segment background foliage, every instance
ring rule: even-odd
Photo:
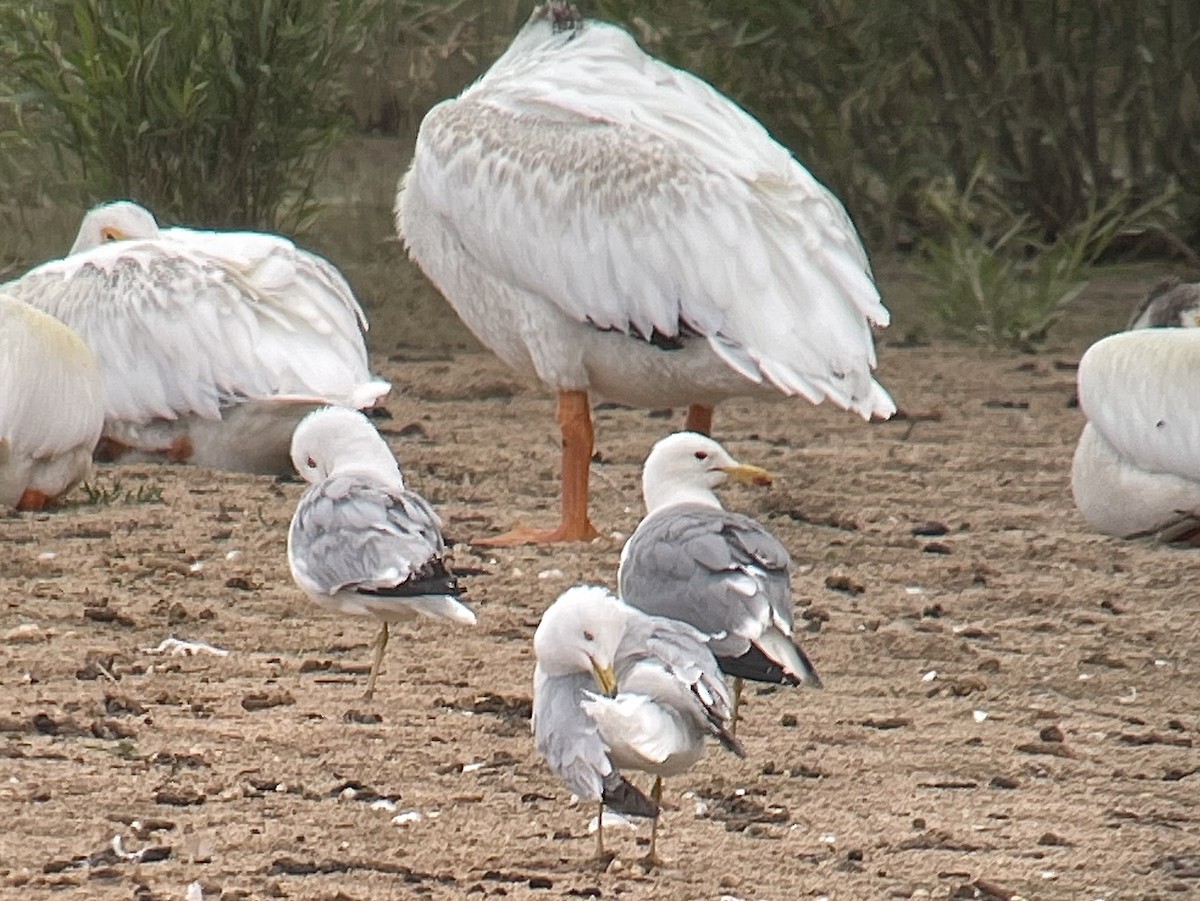
[[[1200,5],[1193,0],[1115,0],[1103,4],[1048,0],[916,0],[908,5],[842,0],[580,0],[585,14],[620,22],[650,51],[713,82],[755,115],[846,203],[874,253],[905,252],[928,279],[928,308],[959,334],[1010,344],[1034,342],[1095,261],[1150,254],[1198,260],[1192,248],[1200,239]],[[501,53],[532,7],[530,0],[0,0],[0,216],[29,205],[130,195],[149,203],[166,221],[296,228],[313,212],[314,189],[332,150],[346,134],[395,136],[408,147],[423,114],[434,102],[459,90]]]

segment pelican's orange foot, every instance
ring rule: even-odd
[[[26,489],[16,504],[17,511],[32,512],[42,511],[48,504],[51,500],[49,496],[42,492],[34,489]]]
[[[470,544],[485,547],[508,547],[526,544],[545,544],[570,542],[590,541],[600,535],[590,522],[585,520],[582,524],[568,524],[564,523],[553,529],[536,529],[519,524],[509,531],[497,536],[470,539]]]
[[[165,455],[167,460],[174,463],[185,463],[194,454],[194,449],[190,438],[185,435],[175,437],[165,451]]]

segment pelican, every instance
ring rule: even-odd
[[[1087,418],[1072,461],[1071,482],[1076,506],[1089,524],[1102,533],[1120,537],[1133,537],[1158,533],[1169,540],[1194,532],[1200,518],[1200,392],[1200,328],[1143,328],[1111,335],[1092,345],[1082,357],[1077,375],[1079,404]]]
[[[1131,318],[1128,329],[1175,327],[1190,328],[1200,326],[1200,284],[1184,283],[1178,278],[1173,277],[1164,280],[1155,286]]]
[[[344,279],[331,264],[278,236],[252,232],[210,232],[179,228],[159,229],[152,213],[123,200],[99,206],[85,215],[72,250],[65,258],[44,263],[3,289],[62,320],[79,334],[96,354],[104,382],[105,424],[98,456],[121,460],[163,459],[237,471],[290,475],[289,443],[297,422],[312,409],[331,403],[361,408],[374,404],[391,386],[371,376],[363,336],[366,318]]]
[[[90,471],[93,450],[100,437],[104,414],[100,373],[94,355],[81,338],[55,318],[10,295],[0,292],[0,506],[32,511],[41,510],[86,477]]]
[[[556,390],[562,442],[562,518],[553,530],[518,527],[483,544],[588,540],[596,535],[587,511],[588,468],[593,448],[589,395],[641,407],[688,406],[687,429],[708,433],[714,404],[737,396],[801,396],[814,403],[827,399],[866,418],[891,416],[895,404],[870,374],[876,362],[871,325],[888,323],[863,246],[842,204],[750,115],[697,77],[645,55],[624,29],[581,18],[570,3],[557,0],[539,6],[505,53],[477,82],[426,114],[396,201],[396,226],[411,256],[477,337],[509,366]]]

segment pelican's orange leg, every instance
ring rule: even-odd
[[[691,404],[688,408],[685,424],[685,430],[695,432],[707,436],[711,435],[713,407],[697,404]]]
[[[560,524],[556,528],[548,530],[533,529],[519,524],[510,531],[499,536],[473,540],[474,544],[486,546],[508,546],[530,543],[548,543],[591,540],[599,535],[588,518],[588,485],[594,435],[587,392],[580,390],[558,392],[558,417],[562,438],[562,516]]]

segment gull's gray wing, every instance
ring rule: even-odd
[[[749,650],[750,642],[773,620],[790,632],[793,619],[789,572],[790,556],[781,543],[752,519],[741,514],[696,504],[685,504],[666,508],[644,519],[624,547],[619,575],[620,595],[627,603],[649,614],[681,620],[714,637],[710,645],[718,656],[737,656]]]
[[[384,617],[389,606],[406,605],[426,614],[474,621],[473,614],[452,599],[461,593],[456,580],[445,565],[441,521],[427,501],[415,493],[351,474],[328,478],[307,490],[297,507],[289,533],[289,556],[297,582],[309,593],[331,596],[344,591],[357,594],[364,608]]]
[[[561,676],[549,676],[539,665],[535,670],[532,724],[537,751],[571,792],[584,800],[601,801],[613,810],[632,816],[656,816],[657,809],[653,802],[622,776],[611,763],[606,746],[595,723],[580,706],[586,693],[597,688],[590,673],[577,673]]]
[[[711,637],[709,645],[725,673],[763,681],[820,683],[814,669],[802,650],[791,640],[794,619],[789,570],[790,557],[784,545],[754,520],[741,514],[698,504],[683,504],[665,508],[645,518],[623,548],[619,578],[621,596],[627,603],[644,612],[689,623]]]
[[[740,757],[745,757],[745,750],[729,730],[732,720],[732,699],[718,663],[707,644],[705,635],[683,622],[656,616],[637,616],[629,621],[617,652],[615,664],[620,691],[646,694],[689,714],[728,749]]]

